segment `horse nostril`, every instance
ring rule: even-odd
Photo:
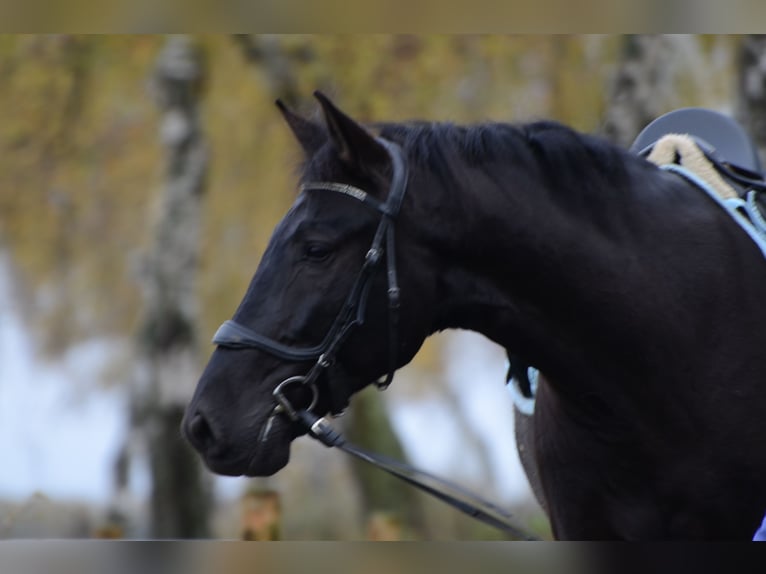
[[[215,436],[209,424],[204,416],[200,412],[196,412],[187,422],[186,427],[186,434],[190,442],[199,450],[204,450],[212,446],[215,442]]]

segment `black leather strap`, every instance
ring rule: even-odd
[[[475,494],[456,484],[397,460],[367,451],[350,443],[324,419],[304,410],[299,413],[299,419],[306,428],[309,435],[329,447],[336,447],[350,455],[365,461],[406,482],[424,491],[477,520],[510,534],[516,540],[540,540],[536,536],[515,525],[511,514]]]

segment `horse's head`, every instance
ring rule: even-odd
[[[300,195],[277,228],[232,321],[225,322],[213,340],[219,347],[213,352],[186,413],[182,429],[214,472],[232,475],[270,475],[287,465],[291,440],[304,433],[293,412],[309,408],[317,415],[342,411],[350,395],[409,361],[429,333],[434,288],[428,252],[414,238],[416,226],[401,204],[408,186],[407,162],[396,144],[377,138],[340,111],[323,95],[318,94],[326,126],[302,118],[279,106],[306,155]]]

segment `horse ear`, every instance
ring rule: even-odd
[[[354,167],[363,169],[384,164],[388,158],[388,154],[386,150],[366,128],[356,122],[341,111],[321,92],[315,90],[314,95],[320,103],[331,138],[338,150],[341,160]]]
[[[310,157],[323,145],[327,137],[324,129],[319,125],[297,114],[287,107],[281,100],[276,100],[276,104],[293,133],[307,156]]]

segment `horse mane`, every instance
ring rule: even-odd
[[[599,137],[578,132],[556,121],[538,121],[525,124],[490,122],[467,125],[437,122],[384,123],[374,125],[382,137],[399,143],[411,161],[437,174],[450,174],[460,165],[471,167],[481,165],[483,169],[491,168],[492,163],[501,163],[507,165],[511,162],[529,167],[537,165],[540,173],[552,187],[571,186],[573,181],[594,181],[594,171],[609,179],[610,186],[627,183],[628,175],[626,166],[633,157],[629,152]]]

